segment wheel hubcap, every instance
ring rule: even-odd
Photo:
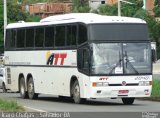
[[[24,94],[25,92],[24,87],[25,86],[21,85],[21,94]]]
[[[32,95],[33,93],[33,84],[31,83],[29,83],[28,92],[29,90],[29,95]]]
[[[79,86],[77,85],[76,84],[74,91],[74,96],[75,98],[79,98],[80,94]]]

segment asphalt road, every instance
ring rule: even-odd
[[[37,100],[21,99],[19,93],[0,93],[0,98],[12,100],[14,100],[16,101],[27,109],[28,111],[33,112],[151,112],[149,111],[156,112],[160,112],[160,102],[147,101],[139,100],[135,100],[134,104],[132,105],[123,105],[121,99],[103,99],[93,100],[89,100],[84,104],[75,104],[69,99],[64,99],[62,100],[55,96],[45,95],[40,95],[38,99]]]

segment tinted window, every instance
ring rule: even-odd
[[[26,29],[26,47],[34,47],[34,29]]]
[[[15,47],[16,35],[16,29],[12,29],[11,32],[11,47]]]
[[[53,47],[54,45],[54,27],[47,27],[45,30],[45,47]]]
[[[85,73],[89,73],[89,53],[88,49],[79,49],[78,52],[78,66],[79,70],[83,71]]]
[[[147,25],[145,24],[93,24],[89,26],[90,32],[90,40],[149,40],[148,36]]]
[[[36,29],[35,40],[35,46],[38,47],[43,47],[44,37],[44,28],[36,28],[35,31]]]
[[[16,40],[17,44],[17,48],[21,48],[24,47],[25,35],[25,29],[18,29],[17,32],[17,42]]]
[[[87,41],[87,28],[85,26],[81,25],[79,25],[79,31],[78,44],[81,44]]]
[[[65,26],[57,26],[56,29],[56,35],[55,42],[55,46],[64,46],[65,44]]]
[[[10,43],[11,39],[11,30],[6,30],[6,38],[5,47],[8,48],[9,48],[11,44],[10,45],[11,41]]]
[[[68,46],[75,45],[76,45],[77,29],[77,27],[73,25],[69,26],[67,26],[67,44]]]

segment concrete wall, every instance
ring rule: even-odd
[[[160,74],[160,63],[154,63],[153,66],[153,74]]]

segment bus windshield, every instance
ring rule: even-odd
[[[91,46],[92,52],[91,71],[92,74],[109,74],[107,75],[116,74],[147,74],[151,73],[151,56],[150,47],[149,43],[96,43],[92,43]]]

